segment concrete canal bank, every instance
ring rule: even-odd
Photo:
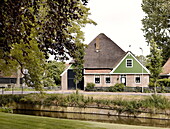
[[[170,120],[170,111],[158,111],[152,112],[154,111],[141,112],[143,111],[137,112],[129,112],[121,110],[117,110],[106,108],[88,107],[83,108],[79,107],[72,107],[54,106],[48,106],[40,105],[22,104],[15,104],[14,109],[17,110],[22,110],[39,111],[57,112],[72,113],[89,114],[107,115],[108,116],[121,116],[128,117],[141,118],[158,119],[163,119]]]

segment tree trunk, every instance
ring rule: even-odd
[[[156,87],[157,81],[155,81],[154,84],[154,93],[157,94],[157,85]]]
[[[17,78],[16,83],[16,87],[20,87],[20,72],[21,74],[19,67],[17,69]]]
[[[77,89],[77,79],[76,81],[76,91]]]

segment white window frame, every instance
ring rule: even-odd
[[[109,75],[105,75],[105,84],[111,84],[111,76]],[[106,78],[110,78],[110,82],[108,83],[106,82]]]
[[[126,60],[126,67],[128,68],[132,68],[133,66],[133,59],[127,59]],[[129,60],[131,61],[132,66],[127,66],[127,64]]]
[[[95,75],[94,78],[94,83],[96,84],[100,84],[101,83],[101,79],[100,75]],[[96,78],[99,77],[99,83],[96,83]]]
[[[135,75],[134,80],[135,84],[141,84],[141,78],[142,80],[141,75]],[[136,82],[136,78],[139,77],[140,78],[140,82],[138,82],[140,83]]]

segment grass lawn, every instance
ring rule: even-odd
[[[93,122],[76,120],[61,119],[55,118],[43,117],[24,115],[13,114],[5,113],[1,113],[0,111],[0,129],[162,129],[160,128],[153,127],[137,126],[128,125],[114,124],[107,123]]]

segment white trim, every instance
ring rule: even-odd
[[[142,75],[137,74],[134,76],[134,80],[135,84],[141,84],[142,77],[141,76]],[[136,83],[136,77],[140,76],[139,77],[140,77],[140,83]]]
[[[134,57],[135,60],[143,67],[146,72],[148,72],[149,75],[150,73],[150,72],[141,62],[136,59],[137,58],[133,56],[133,53],[132,55],[131,53],[132,57]],[[147,73],[143,73],[141,74],[145,74]]]
[[[59,75],[62,76],[66,73],[64,72],[67,72],[68,68],[69,70],[70,68],[72,64],[66,69],[65,69],[63,73]]]
[[[83,69],[83,74],[85,74],[85,69]]]
[[[84,73],[84,75],[94,75],[92,74],[99,75],[111,75],[111,73]]]
[[[87,73],[83,75],[115,75],[120,74],[118,75],[127,74],[129,75],[130,74],[134,75],[135,74],[141,74],[143,73],[138,73]],[[149,73],[144,73],[142,74],[144,75],[149,75]]]
[[[109,73],[113,73],[123,61],[126,57],[128,54],[129,53],[127,53],[120,62],[119,62],[115,68],[113,68],[113,70]]]
[[[159,75],[162,76],[170,76],[170,73],[166,74]]]
[[[114,72],[118,67],[124,60],[128,55],[130,55],[143,67],[144,71],[145,69],[147,73],[142,73],[145,74],[150,74],[150,71],[144,66],[143,66],[144,65],[140,63],[136,58],[137,57],[134,57],[132,53],[129,51],[124,57],[117,65],[114,69],[113,67],[113,70],[109,73],[113,74]],[[117,74],[143,74],[141,73],[114,73]]]
[[[141,74],[143,73],[109,73],[112,75],[119,74],[121,75],[124,74],[130,75],[139,74]],[[142,74],[144,75],[149,75],[149,73],[144,73]]]
[[[126,68],[133,68],[133,59],[126,59]],[[132,66],[127,66],[127,61],[130,60],[131,60]]]

